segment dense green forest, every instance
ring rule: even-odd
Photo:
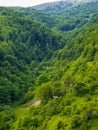
[[[22,8],[18,7],[10,8],[0,7],[0,130],[98,130],[98,1],[95,2],[87,3],[79,5],[73,6],[69,6],[65,9],[64,7],[58,8],[58,6],[54,8],[53,7],[45,11],[41,10],[35,10],[32,8]]]
[[[96,14],[97,11],[98,13],[98,2],[93,2],[84,4],[81,5],[73,6],[70,8],[68,8],[69,6],[65,8],[59,8],[54,6],[54,9],[52,6],[52,10],[48,6],[48,10],[47,8],[44,9],[43,7],[43,10],[39,11],[39,6],[35,8],[37,9],[38,7],[38,10],[35,10],[34,11],[33,7],[27,8],[18,8],[20,7],[13,8],[17,11],[20,12],[25,16],[29,16],[31,18],[41,22],[45,24],[50,28],[54,28],[59,30],[62,31],[70,31],[74,29],[79,28],[88,22],[92,16],[92,15]],[[52,5],[53,7],[53,4]],[[44,8],[44,5],[43,6]]]

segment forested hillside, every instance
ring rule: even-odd
[[[43,4],[42,4],[35,6],[32,7],[33,9],[40,10],[44,12],[48,11],[46,12],[52,12],[53,14],[54,9],[56,12],[57,8],[59,10],[63,8],[68,8],[72,6],[73,6],[73,5],[75,1],[76,0],[72,1],[74,0],[58,0],[55,2],[51,2]]]
[[[30,78],[30,67],[31,65],[33,69],[33,65],[34,63],[37,68],[37,64],[41,63],[40,62],[49,60],[52,56],[56,49],[60,49],[63,45],[64,47],[64,40],[61,35],[55,34],[57,33],[50,30],[45,26],[42,24],[22,16],[21,14],[16,13],[13,11],[9,9],[3,8],[1,8],[0,23],[0,60],[1,64],[0,65],[1,77],[1,81],[2,91],[4,91],[4,96],[3,94],[2,97],[2,103],[4,102],[8,103],[9,102],[15,98],[20,98],[21,95],[22,94],[28,90],[28,87],[32,86],[32,83],[34,79]],[[5,92],[5,91],[9,91],[8,97],[7,94]],[[20,93],[19,95],[15,95],[19,93]],[[6,94],[6,98],[5,100],[5,96]],[[5,81],[5,82],[2,81],[6,80]],[[13,85],[14,83],[15,85],[15,86]],[[21,87],[20,85],[21,82]],[[17,86],[17,91],[16,89]],[[27,75],[28,73],[28,77]],[[22,90],[23,88],[23,92]]]
[[[53,14],[40,12],[35,10],[31,8],[10,8],[0,7],[0,130],[98,130],[98,7],[98,2],[93,2],[74,6],[75,7],[69,7],[67,11],[63,8],[58,9],[56,14],[57,7],[53,10]],[[74,28],[68,27],[73,25],[74,23]]]
[[[24,16],[28,16],[47,25],[49,28],[53,28],[57,29],[61,31],[69,31],[79,28],[87,23],[94,14],[96,14],[97,11],[98,13],[98,1],[94,1],[90,3],[80,4],[79,5],[70,7],[71,8],[62,7],[62,4],[59,3],[59,7],[60,5],[59,9],[57,5],[55,8],[55,4],[52,4],[53,8],[54,7],[51,11],[51,7],[50,10],[45,9],[38,11],[39,10],[34,10],[33,7],[27,8],[14,8],[16,11],[21,12]],[[38,7],[35,7],[39,9],[39,5]],[[44,4],[47,5],[49,6],[48,4]],[[44,9],[44,5],[43,6]]]

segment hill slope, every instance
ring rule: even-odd
[[[97,121],[98,123],[98,14],[97,9],[88,13],[90,17],[85,24],[81,24],[81,26],[66,32],[61,32],[50,29],[41,23],[33,20],[29,16],[27,17],[23,16],[23,14],[19,12],[15,12],[14,10],[6,8],[0,8],[0,104],[0,130],[27,130],[25,129],[33,130],[58,130],[62,129],[69,130],[97,130],[98,126]],[[74,10],[73,14],[75,15],[71,15],[72,8],[69,9],[70,14],[69,17],[74,16],[75,21],[75,16],[80,16],[80,13]],[[90,3],[90,7],[89,12],[93,7],[96,8],[97,4],[92,7]],[[86,10],[87,9],[87,5],[80,6]],[[84,16],[84,10],[81,13],[82,16]],[[84,18],[79,21],[85,21]],[[69,22],[73,23],[73,21]],[[43,16],[44,19],[44,13]]]
[[[45,10],[46,11],[42,10],[40,12],[36,10],[32,9],[32,7],[28,8],[15,8],[15,10],[21,12],[24,16],[28,16],[45,24],[50,28],[54,28],[59,30],[62,31],[66,32],[71,31],[75,29],[79,28],[87,23],[94,14],[96,14],[97,11],[98,13],[98,1],[94,1],[94,2],[87,3],[74,6],[72,6],[66,9],[67,8],[62,8],[62,5],[61,8],[54,8],[49,10],[51,11]]]
[[[40,10],[44,12],[49,12],[47,13],[51,12],[50,13],[56,10],[60,11],[62,9],[67,9],[74,6],[79,5],[86,4],[84,3],[89,3],[98,2],[98,0],[57,0],[59,1],[47,3],[35,6],[31,7],[32,8],[38,10]]]
[[[14,98],[20,98],[21,95],[27,91],[30,86],[32,86],[33,79],[30,78],[31,73],[29,67],[32,66],[33,68],[33,64],[37,64],[45,60],[46,61],[50,59],[56,49],[58,49],[62,47],[64,43],[64,41],[62,41],[62,36],[55,34],[45,26],[42,24],[25,17],[24,17],[20,14],[17,13],[12,10],[4,8],[1,8],[0,23],[0,73],[1,79],[0,77],[1,82],[0,83],[1,91],[0,91],[2,96],[1,99],[1,103],[7,102],[5,103],[7,103],[14,100]],[[5,96],[6,94],[6,98],[5,100]],[[16,89],[17,86],[17,91]]]

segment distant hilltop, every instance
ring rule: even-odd
[[[60,2],[61,1],[65,2],[78,3],[82,3],[89,2],[98,1],[98,0],[57,0]]]
[[[32,8],[37,10],[41,10],[45,11],[46,10],[56,9],[59,8],[57,9],[70,7],[77,4],[87,3],[90,2],[88,3],[93,2],[94,2],[98,1],[98,0],[58,0],[55,2],[51,2],[38,5],[32,7]]]

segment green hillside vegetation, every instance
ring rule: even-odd
[[[23,94],[23,93],[27,91],[30,86],[31,88],[34,83],[32,76],[34,75],[32,71],[31,73],[31,68],[33,69],[38,66],[40,62],[49,60],[53,54],[55,50],[60,48],[62,47],[64,43],[64,39],[61,38],[63,37],[50,30],[45,26],[43,24],[37,23],[37,22],[17,14],[16,12],[10,13],[13,10],[3,9],[0,17],[0,26],[1,30],[0,35],[0,69],[1,79],[0,77],[1,82],[0,83],[2,87],[2,92],[0,91],[3,94],[3,90],[5,95],[3,95],[2,96],[2,102],[7,103],[14,99],[14,97],[19,99]],[[5,97],[6,93],[4,92],[7,91],[8,96],[7,98],[7,95],[5,100]],[[7,90],[9,89],[9,93]],[[12,85],[15,84],[15,86]]]
[[[80,5],[69,7],[71,8],[66,8],[65,6],[65,8],[61,6],[63,8],[58,8],[58,6],[54,6],[54,8],[52,7],[54,9],[51,9],[51,6],[53,6],[53,3],[50,7],[50,9],[44,9],[45,8],[44,6],[46,5],[43,5],[43,11],[42,9],[39,11],[37,10],[34,10],[33,7],[27,8],[13,8],[17,11],[21,12],[23,15],[31,17],[31,18],[41,22],[45,24],[50,28],[54,28],[64,32],[67,31],[67,32],[75,29],[79,28],[84,25],[89,21],[92,16],[92,15],[96,14],[97,11],[98,13],[98,2],[96,1],[97,2],[88,3]],[[39,6],[37,7],[36,8],[36,9],[38,8],[39,10]]]
[[[86,10],[87,8],[87,3],[77,7],[71,7],[68,11],[68,15],[66,17],[62,15],[60,16],[56,13],[52,15],[50,14],[44,14],[29,8],[27,9],[19,8],[15,9],[0,7],[0,130],[98,130],[98,12],[97,8],[98,4],[97,1],[93,6],[90,4],[88,13]],[[70,19],[71,24],[75,23],[75,28],[70,30],[60,30],[56,24],[54,30],[52,22],[51,20],[51,28],[49,28],[48,24],[41,20],[47,18],[45,17],[49,15],[48,20],[53,19],[56,23],[55,16],[58,20],[61,16],[61,20],[57,24],[64,24],[65,18],[68,22]],[[79,17],[80,23],[83,22],[79,27],[75,22]],[[85,23],[85,15],[87,20]],[[77,8],[80,10],[77,13]],[[71,15],[72,11],[74,13]],[[38,14],[37,16],[34,14]]]

